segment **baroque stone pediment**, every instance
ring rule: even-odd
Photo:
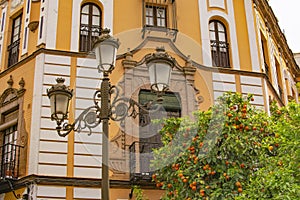
[[[10,78],[7,82],[8,83],[8,87],[0,96],[0,106],[6,105],[7,104],[16,100],[23,95],[25,91],[24,87],[25,83],[22,77],[20,81],[19,80],[19,84],[20,88],[18,89],[12,87],[13,83],[13,80],[11,75]]]

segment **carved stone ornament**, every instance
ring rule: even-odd
[[[37,28],[39,23],[39,21],[31,21],[28,25],[28,29],[29,27],[30,31],[34,32]]]
[[[22,77],[19,83],[20,87],[21,88],[17,89],[12,87],[14,82],[12,77],[10,74],[10,77],[8,81],[7,80],[8,87],[0,96],[0,106],[2,106],[15,100],[23,95],[26,90],[24,88],[25,82],[23,78]]]
[[[22,2],[23,4],[23,0],[12,0],[11,2],[11,6],[12,8],[16,8],[17,6],[21,5]]]

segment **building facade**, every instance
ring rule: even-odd
[[[300,79],[299,68],[278,25],[276,17],[266,0],[91,0],[0,0],[0,153],[1,157],[0,186],[0,199],[101,199],[102,125],[93,128],[91,136],[86,129],[70,133],[67,137],[59,137],[55,129],[56,123],[50,120],[50,102],[47,96],[47,89],[54,85],[57,77],[64,77],[66,85],[73,89],[74,95],[70,104],[69,121],[73,122],[84,109],[92,105],[94,92],[99,88],[102,76],[97,69],[97,64],[92,47],[94,39],[101,34],[102,28],[109,28],[114,37],[121,41],[114,72],[110,76],[112,83],[122,89],[121,94],[146,106],[155,96],[151,93],[148,69],[144,62],[146,55],[153,53],[157,47],[163,47],[167,53],[175,59],[170,85],[170,91],[164,94],[164,111],[149,118],[176,116],[192,116],[192,111],[208,109],[220,95],[227,91],[254,94],[254,105],[268,112],[271,101],[276,100],[280,106],[286,105],[290,99],[299,100],[296,84]],[[118,123],[110,121],[110,158],[109,162],[110,194],[112,200],[129,199],[132,184],[141,185],[147,196],[154,200],[159,199],[162,191],[156,189],[151,180],[151,173],[149,161],[151,157],[151,148],[159,146],[158,126],[138,117],[126,119]]]

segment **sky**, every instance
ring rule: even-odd
[[[269,0],[269,3],[273,10],[273,11],[277,18],[281,29],[284,33],[286,37],[289,46],[293,53],[300,53],[300,0]]]

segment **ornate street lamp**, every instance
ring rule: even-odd
[[[62,122],[66,119],[67,119],[68,112],[69,102],[73,95],[73,90],[71,90],[65,85],[64,84],[65,79],[61,78],[56,78],[57,84],[53,86],[49,89],[47,91],[48,96],[50,100],[51,114],[51,120],[55,120],[57,121],[58,129],[60,129],[60,126]]]
[[[50,98],[51,114],[51,120],[54,120],[58,123],[56,128],[58,135],[63,137],[68,135],[72,130],[80,132],[83,128],[88,128],[91,134],[93,129],[102,122],[103,135],[102,140],[102,185],[101,200],[109,200],[109,175],[108,160],[109,162],[108,149],[109,119],[116,121],[124,120],[128,116],[134,118],[142,114],[146,114],[160,109],[160,104],[151,111],[145,109],[144,106],[139,104],[132,99],[125,97],[119,97],[119,89],[115,86],[111,86],[108,75],[113,71],[115,64],[117,50],[120,44],[119,41],[110,36],[108,29],[104,29],[93,46],[95,51],[98,67],[98,71],[103,74],[103,76],[100,88],[95,91],[93,99],[94,99],[94,104],[83,111],[73,123],[66,123],[62,124],[65,119],[67,119],[69,101],[72,97],[72,91],[68,87],[64,85],[64,78],[56,78],[57,84],[47,90],[48,97]],[[150,79],[151,85],[151,89],[158,94],[158,101],[162,100],[161,95],[168,90],[172,68],[175,64],[175,60],[165,52],[164,48],[157,48],[155,53],[146,55],[145,60],[146,64],[149,68]],[[111,94],[115,94],[113,99],[111,102]]]
[[[149,69],[149,74],[151,86],[152,91],[156,92],[158,97],[157,101],[161,102],[163,100],[162,98],[162,94],[169,89],[170,78],[171,76],[171,72],[175,62],[175,61],[176,60],[166,53],[164,47],[160,47],[156,49],[156,52],[150,55],[146,56],[145,62]]]

